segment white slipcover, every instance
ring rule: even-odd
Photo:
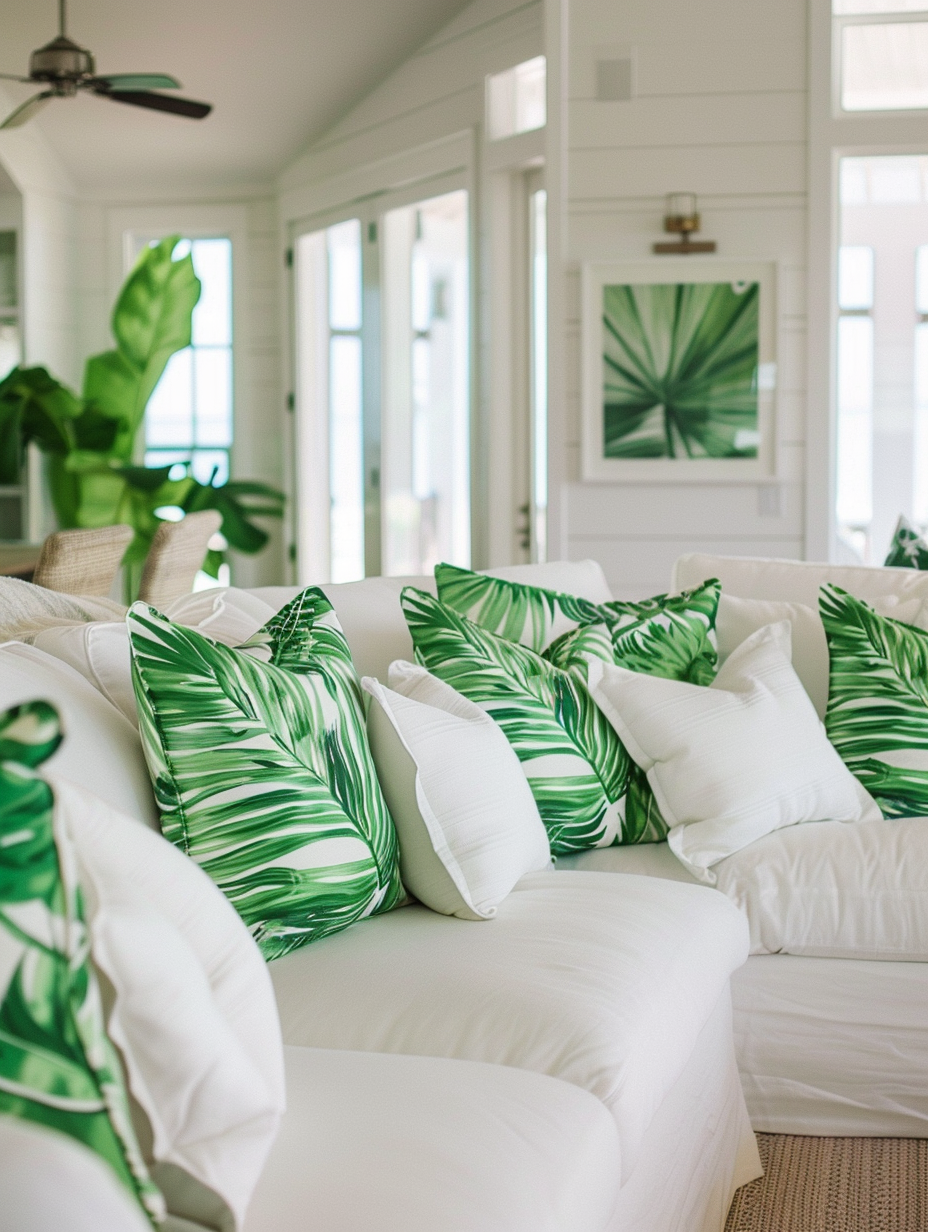
[[[364,1232],[368,1229],[403,1232],[605,1232],[617,1197],[619,1145],[614,1122],[598,1099],[570,1084],[521,1070],[464,1061],[290,1047],[285,1052],[289,1108],[249,1210],[243,1232]]]
[[[622,1179],[631,1172],[654,1113],[682,1071],[699,1034],[726,987],[731,972],[746,959],[748,944],[746,920],[728,900],[710,889],[645,878],[599,874],[542,872],[525,876],[501,905],[494,921],[478,925],[413,906],[372,918],[270,964],[285,1044],[437,1056],[494,1062],[559,1077],[596,1094],[613,1114],[622,1144]]]
[[[672,584],[674,590],[690,589],[713,577],[720,579],[723,592],[747,599],[775,600],[801,603],[817,611],[819,588],[826,582],[834,584],[865,601],[892,596],[904,600],[928,598],[928,574],[915,569],[835,565],[819,562],[803,562],[770,558],[732,557],[698,553],[681,556],[675,563]]]
[[[149,776],[138,734],[129,721],[91,684],[71,666],[33,646],[15,642],[0,645],[0,711],[25,701],[46,700],[59,710],[65,737],[59,750],[45,763],[45,769],[91,791],[120,812],[144,821],[151,829],[159,830],[158,815]]]
[[[332,603],[349,645],[359,676],[369,675],[386,682],[390,663],[396,660],[413,660],[413,647],[399,601],[400,593],[405,586],[411,585],[435,595],[435,577],[409,576],[405,577],[374,577],[355,582],[323,585],[322,589]],[[600,565],[591,559],[577,562],[557,561],[544,564],[503,567],[483,571],[492,576],[569,593],[597,602],[608,602],[612,597]],[[256,588],[249,592],[277,610],[297,594],[302,587],[278,587]]]
[[[0,1116],[0,1232],[151,1232],[150,1222],[106,1162],[97,1154],[73,1138],[29,1122]]]

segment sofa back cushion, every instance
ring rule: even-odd
[[[433,595],[437,592],[434,577],[373,577],[350,583],[326,584],[320,587],[332,604],[349,645],[358,676],[373,676],[385,683],[392,661],[413,659],[413,646],[400,605],[400,592],[409,585]],[[600,565],[593,559],[500,567],[484,571],[491,576],[566,593],[598,603],[610,601],[612,597]],[[277,610],[301,592],[299,587],[264,587],[249,592]]]
[[[696,553],[680,557],[674,567],[672,585],[675,590],[689,590],[711,576],[720,579],[723,593],[746,599],[780,600],[801,603],[817,611],[820,586],[830,582],[866,602],[893,596],[899,600],[928,599],[928,574],[913,569],[838,565],[767,558],[733,557]]]
[[[71,666],[33,646],[15,641],[0,646],[0,710],[38,697],[51,703],[60,714],[65,741],[49,762],[48,769],[59,776],[87,788],[116,809],[158,830],[158,813],[137,731],[103,694]]]

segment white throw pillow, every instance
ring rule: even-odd
[[[51,772],[95,792],[102,800],[125,814],[142,820],[153,829],[159,830],[158,813],[139,735],[123,715],[74,668],[36,647],[15,641],[0,645],[0,711],[26,701],[47,700],[59,711],[66,738],[47,764]]]
[[[824,718],[827,706],[829,686],[829,652],[822,621],[818,611],[802,603],[760,599],[746,599],[722,592],[717,612],[716,627],[720,664],[724,662],[749,636],[762,627],[787,619],[791,626],[792,663],[820,718]],[[926,602],[920,598],[902,599],[895,595],[887,595],[872,600],[871,605],[879,614],[922,628],[928,628],[926,617]]]
[[[891,961],[928,962],[928,818],[895,818],[857,826],[830,822],[793,827],[767,836],[716,865],[717,887],[743,910],[751,927],[751,954],[783,953],[804,956]]]
[[[597,661],[589,665],[590,690],[635,760],[645,771],[670,830],[668,842],[675,854],[699,879],[714,885],[713,865],[771,831],[801,822],[832,820],[849,822],[879,820],[882,816],[875,802],[845,766],[825,735],[824,728],[790,661],[790,626],[787,620],[758,630],[730,656],[709,688],[644,675]]]
[[[504,733],[484,711],[422,668],[401,660],[391,665],[388,688],[368,676],[361,683],[372,699],[368,717],[368,730],[377,773],[399,837],[401,879],[414,896],[434,911],[473,920],[494,918],[498,906],[524,874],[549,867],[550,853],[546,831],[519,761]]]
[[[276,1006],[265,962],[234,909],[202,870],[163,839],[109,807],[91,793],[50,775],[55,795],[55,823],[64,827],[74,843],[86,896],[94,964],[106,977],[115,995],[107,1030],[122,1053],[132,1094],[147,1117],[151,1140],[150,1170],[173,1214],[225,1227],[231,1211],[239,1228],[284,1110],[283,1054]],[[144,1147],[146,1126],[137,1127]]]

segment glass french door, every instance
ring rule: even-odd
[[[441,560],[467,566],[470,562],[470,279],[468,193],[460,189],[303,231],[294,242],[298,529],[298,576],[301,581],[348,581],[374,574],[397,575],[427,573]]]

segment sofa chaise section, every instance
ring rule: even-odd
[[[649,1123],[685,1066],[720,1001],[727,1001],[730,976],[747,954],[747,923],[728,899],[706,888],[628,876],[545,872],[524,877],[491,922],[482,924],[437,915],[416,904],[381,916],[275,961],[271,969],[285,1044],[448,1057],[518,1067],[565,1080],[596,1095],[614,1115],[622,1156],[617,1163],[623,1182],[632,1174]],[[730,1023],[721,1017],[719,1026],[730,1048]]]

